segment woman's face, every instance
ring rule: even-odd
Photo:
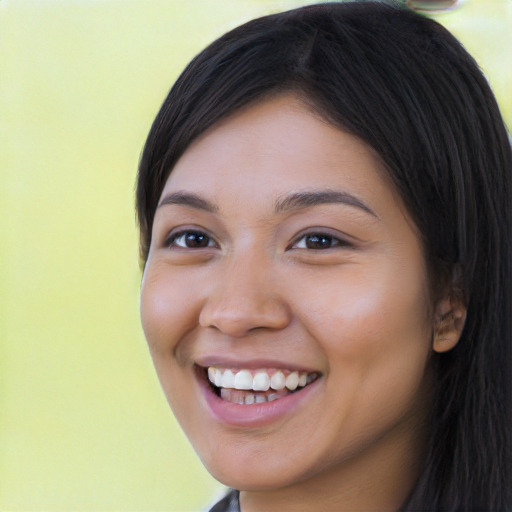
[[[244,109],[211,129],[191,145],[177,163],[165,185],[155,217],[150,250],[142,284],[141,303],[142,323],[160,381],[174,412],[204,464],[217,479],[237,489],[271,490],[334,475],[348,478],[394,471],[393,467],[407,468],[421,450],[419,428],[428,406],[428,361],[431,350],[431,327],[427,277],[420,239],[400,200],[387,181],[379,159],[363,142],[323,121],[289,94]]]

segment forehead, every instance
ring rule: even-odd
[[[356,196],[364,196],[370,201],[387,200],[401,207],[401,201],[389,183],[381,161],[374,151],[359,139],[328,123],[293,95],[287,94],[248,107],[218,123],[193,142],[177,162],[165,185],[162,195],[178,190],[203,194],[219,203],[236,200],[243,205],[273,201],[286,194],[313,189],[328,189],[349,192]]]

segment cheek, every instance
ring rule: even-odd
[[[323,294],[315,294],[316,306],[311,309],[306,321],[309,331],[326,356],[328,368],[326,383],[326,394],[331,397],[333,402],[340,401],[340,406],[324,412],[334,438],[342,438],[349,444],[355,439],[360,439],[364,444],[363,434],[371,437],[395,424],[410,413],[415,414],[421,411],[427,402],[423,400],[428,384],[425,378],[430,352],[431,354],[427,314],[428,303],[422,279],[407,282],[382,276],[369,276],[368,286],[362,285],[362,278],[353,283],[348,279],[338,281],[345,283],[333,292],[324,292],[330,288],[326,282]]]
[[[339,276],[324,283],[316,283],[314,295],[310,294],[308,308],[305,312],[308,329],[328,354],[329,364],[352,364],[355,371],[366,372],[375,369],[379,364],[383,369],[393,365],[394,360],[399,367],[402,361],[407,358],[420,361],[429,351],[429,334],[427,281],[421,268],[415,268],[408,271],[407,267],[396,267],[403,269],[401,273],[396,271],[394,266],[379,268],[377,272],[354,269],[341,270]],[[305,290],[297,290],[295,296],[304,297]],[[332,282],[340,283],[334,289]]]
[[[188,345],[180,342],[186,339],[188,333],[196,327],[192,296],[194,292],[164,266],[148,262],[142,281],[140,301],[140,310],[142,325],[156,372],[168,401],[174,413],[187,409],[188,391],[185,376],[189,369],[189,358],[187,352],[178,348]]]
[[[141,287],[140,310],[142,325],[148,344],[153,356],[160,354],[172,353],[177,344],[187,331],[194,327],[194,310],[193,302],[194,291],[183,280],[177,279],[161,265],[147,263]]]

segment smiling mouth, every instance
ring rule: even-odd
[[[320,376],[317,372],[297,371],[282,369],[261,369],[257,370],[224,368],[216,366],[209,366],[205,371],[211,387],[218,397],[225,401],[242,405],[249,405],[275,401],[303,389],[316,380]]]

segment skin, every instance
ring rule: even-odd
[[[285,510],[397,511],[414,484],[421,467],[427,433],[423,426],[430,402],[431,375],[429,369],[434,332],[434,312],[420,238],[401,201],[389,183],[378,157],[361,141],[322,120],[292,95],[283,95],[242,110],[211,128],[188,148],[171,173],[160,198],[179,192],[196,195],[215,209],[207,212],[201,204],[164,204],[157,208],[141,294],[141,319],[158,375],[175,415],[208,470],[222,483],[240,490],[243,512]],[[245,361],[265,358],[320,372],[315,388],[292,411],[262,426],[248,428],[224,424],[209,413],[194,368],[199,361],[227,355],[243,369]],[[282,200],[291,194],[325,190],[350,194],[365,206],[337,202],[290,207]],[[171,237],[186,230],[206,235],[206,247],[188,246],[183,236]],[[310,233],[326,234],[327,246],[312,248]],[[444,326],[441,350],[448,350],[456,341]]]

